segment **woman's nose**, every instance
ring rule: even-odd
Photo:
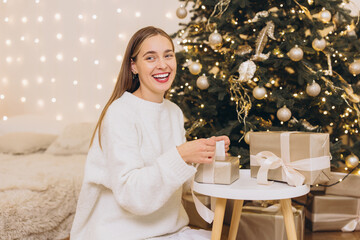
[[[159,60],[157,66],[157,67],[161,69],[166,68],[167,65],[164,58],[159,58]]]

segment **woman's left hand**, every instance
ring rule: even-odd
[[[229,149],[230,141],[229,137],[224,135],[222,136],[214,136],[210,138],[215,138],[215,141],[222,141],[222,139],[225,143],[225,152],[227,153]]]

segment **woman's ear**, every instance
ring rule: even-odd
[[[131,59],[131,70],[133,74],[137,74],[138,73],[135,62],[134,63],[133,59]]]

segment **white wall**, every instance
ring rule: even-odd
[[[112,91],[121,63],[121,57],[124,53],[128,41],[132,34],[143,26],[153,25],[161,28],[170,34],[179,29],[178,23],[188,21],[177,19],[175,12],[181,3],[177,0],[47,0],[1,0],[0,5],[0,122],[3,118],[24,114],[45,115],[64,120],[96,120]],[[45,57],[45,61],[41,61],[41,57]],[[39,22],[39,16],[44,20]],[[57,20],[56,13],[60,16]],[[73,85],[76,80],[78,85]],[[57,102],[52,102],[53,97]]]

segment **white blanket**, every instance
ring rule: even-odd
[[[44,239],[62,239],[68,237],[76,207],[77,199],[82,183],[84,166],[86,155],[56,156],[41,153],[21,156],[16,156],[0,154],[0,239],[35,239],[39,240]]]

